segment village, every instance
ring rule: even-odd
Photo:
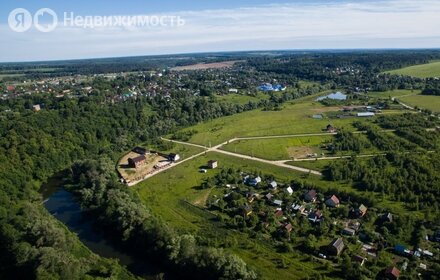
[[[277,248],[284,250],[298,250],[303,253],[326,262],[339,264],[343,255],[350,258],[352,263],[361,267],[370,262],[377,262],[379,256],[385,254],[393,259],[394,265],[383,271],[383,276],[388,279],[398,279],[406,269],[410,261],[415,261],[420,271],[428,269],[426,262],[438,257],[431,252],[440,236],[440,232],[425,237],[431,245],[429,249],[425,248],[416,248],[412,249],[400,244],[393,245],[392,240],[387,240],[389,235],[383,232],[393,231],[402,221],[392,213],[368,207],[369,201],[360,197],[352,197],[342,192],[332,191],[319,191],[312,186],[308,186],[298,182],[282,183],[275,181],[272,176],[255,175],[231,169],[224,169],[213,179],[207,179],[202,187],[216,189],[211,192],[208,207],[209,211],[218,216],[228,227],[250,233],[255,238],[268,240]],[[208,170],[219,168],[219,163],[214,160],[210,160],[207,165]]]

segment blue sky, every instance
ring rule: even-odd
[[[291,49],[403,48],[440,48],[440,0],[427,0],[321,1],[315,0],[301,1],[263,0],[221,1],[207,0],[189,1],[179,0],[143,1],[139,0],[59,1],[22,1],[0,0],[0,61],[25,61],[69,59],[195,52],[250,50]],[[61,24],[64,12],[72,12],[76,15],[85,16],[179,16],[185,20],[185,25],[178,27],[129,27],[125,26],[98,28],[66,27]],[[8,25],[8,14],[15,8],[24,8],[34,13],[41,8],[50,8],[58,14],[59,20],[58,27],[51,33],[42,33],[33,28],[23,33],[13,32]]]

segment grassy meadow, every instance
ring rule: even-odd
[[[323,114],[340,110],[340,107],[327,107],[315,101],[318,95],[303,98],[284,104],[282,111],[264,111],[260,109],[255,110],[221,118],[202,123],[183,130],[184,131],[197,131],[188,142],[209,146],[209,142],[213,145],[218,144],[237,137],[263,136],[296,134],[309,133],[321,133],[329,123],[340,128],[344,127],[350,130],[354,130],[352,122],[360,120],[356,118],[330,119],[325,117],[321,120],[313,119],[312,116],[316,114]]]
[[[435,61],[437,62],[433,62],[425,64],[411,66],[386,72],[386,73],[398,75],[403,75],[421,78],[440,77],[440,61]]]
[[[320,148],[322,144],[331,142],[333,136],[309,136],[305,137],[282,138],[253,140],[240,140],[230,143],[222,148],[225,150],[242,154],[249,155],[270,160],[287,160],[293,158],[299,158],[306,157],[309,153],[315,153],[319,154],[327,152]]]
[[[421,109],[427,109],[437,113],[440,112],[440,96],[417,95],[411,95],[413,96],[408,96],[400,97],[399,100],[404,103],[414,107],[417,107]]]

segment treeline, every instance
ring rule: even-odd
[[[82,205],[93,213],[99,220],[100,224],[112,229],[112,236],[118,235],[128,249],[142,255],[157,259],[182,278],[187,279],[256,279],[257,275],[238,257],[227,253],[223,250],[200,245],[195,236],[188,234],[182,235],[177,233],[159,218],[151,214],[138,198],[124,186],[118,183],[112,167],[112,161],[102,158],[98,160],[90,160],[73,164],[72,173],[69,189],[78,194]]]
[[[371,148],[371,144],[367,141],[356,135],[352,132],[344,130],[340,130],[336,136],[330,147],[332,152],[337,153],[335,152],[346,151],[351,151],[357,153],[359,153],[365,149]]]
[[[422,92],[423,95],[431,95],[440,96],[440,83],[438,79],[431,79],[429,80],[428,80],[425,88]]]
[[[279,74],[289,74],[301,79],[316,81],[333,84],[335,89],[342,87],[349,91],[361,90],[384,91],[399,89],[422,89],[426,86],[424,79],[395,75],[381,74],[382,72],[416,64],[422,64],[439,57],[439,51],[400,51],[396,52],[378,51],[358,51],[360,52],[312,53],[308,53],[300,56],[287,54],[281,58],[254,58],[249,60],[250,65],[261,71]]]

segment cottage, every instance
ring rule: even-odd
[[[300,212],[298,213],[302,214],[304,213],[306,208],[305,207],[304,205],[296,204],[294,203],[291,207],[293,211]]]
[[[365,205],[361,204],[358,208],[354,210],[356,216],[360,218],[364,216],[367,212],[368,208]]]
[[[395,267],[390,267],[386,269],[385,274],[386,278],[387,278],[391,280],[395,280],[399,278],[400,276],[400,270],[399,270]]]
[[[214,160],[210,160],[208,163],[208,167],[211,169],[214,169],[218,167],[218,161]]]
[[[341,238],[336,238],[329,246],[329,253],[330,253],[336,256],[340,255],[344,248],[345,248],[345,244],[343,243],[343,239]]]
[[[331,125],[329,124],[326,128],[327,132],[330,133],[336,133],[337,131],[337,129]]]
[[[317,223],[315,222],[320,222],[323,216],[320,210],[315,210],[317,211],[312,212],[308,215],[308,219],[311,221]]]
[[[281,210],[277,210],[275,213],[275,217],[279,218],[283,216],[283,211]]]
[[[355,236],[356,232],[354,229],[350,228],[344,228],[342,232],[344,235],[353,236]]]
[[[250,186],[254,186],[254,187],[258,185],[262,181],[261,177],[258,176],[258,177],[250,179],[248,179],[248,183]]]
[[[340,202],[338,198],[334,195],[333,194],[330,198],[325,201],[325,204],[329,207],[335,208],[339,206]]]
[[[366,258],[359,255],[355,255],[352,257],[352,261],[355,262],[359,263],[360,267],[361,265],[362,267],[367,259]]]
[[[272,189],[276,189],[277,187],[278,186],[276,181],[273,181],[269,183],[268,187]]]
[[[273,204],[276,206],[281,207],[283,202],[281,201],[283,200],[274,200]]]
[[[317,192],[314,190],[309,190],[309,191],[305,193],[304,197],[305,201],[310,202],[315,202],[317,197]]]
[[[134,147],[132,151],[141,155],[146,155],[144,154],[148,153],[147,149],[140,147]]]
[[[289,224],[284,225],[284,230],[289,233],[292,231],[293,227],[291,223],[287,223]]]
[[[269,193],[267,194],[265,195],[267,196],[265,196],[267,200],[271,201],[273,197],[273,194]]]
[[[35,112],[39,112],[41,109],[41,107],[38,103],[37,105],[33,105],[33,111]]]
[[[133,168],[137,168],[143,165],[145,165],[146,161],[146,157],[142,155],[134,158],[129,158],[128,161],[130,167]]]
[[[231,93],[238,93],[238,89],[234,88],[230,88],[228,91]]]
[[[247,216],[251,215],[253,211],[252,212],[252,207],[248,205],[246,205],[242,208],[243,216]]]
[[[180,156],[178,154],[171,153],[168,157],[169,161],[176,162],[180,160]]]
[[[248,192],[246,195],[247,198],[249,203],[252,203],[255,199],[257,196],[257,194],[253,192]]]
[[[293,193],[293,189],[289,186],[286,190],[289,195],[292,195]]]
[[[390,224],[393,220],[393,216],[389,211],[387,214],[386,212],[383,216],[382,214],[381,220],[382,218],[382,222],[390,222]]]

